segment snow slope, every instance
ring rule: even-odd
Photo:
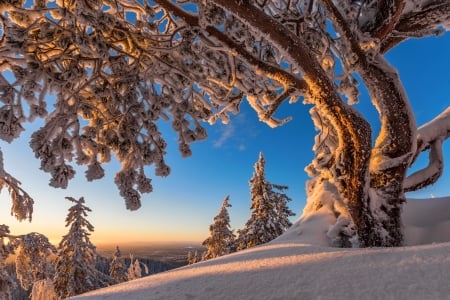
[[[448,280],[450,273],[450,198],[409,200],[404,210],[405,242],[409,246],[397,248],[341,249],[323,246],[324,242],[323,236],[327,229],[318,225],[323,224],[320,216],[294,225],[287,233],[271,243],[215,259],[144,278],[98,290],[72,298],[75,299],[125,299],[129,300],[150,299],[320,299],[450,299],[450,285]]]

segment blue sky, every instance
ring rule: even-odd
[[[266,159],[266,177],[270,182],[289,186],[288,194],[293,200],[289,206],[297,215],[291,219],[295,220],[300,216],[305,203],[305,183],[308,178],[303,170],[313,157],[312,148],[315,132],[308,113],[309,107],[299,103],[283,105],[277,113],[279,117],[293,116],[293,120],[282,127],[272,129],[257,120],[256,115],[245,102],[241,108],[241,113],[233,117],[229,125],[217,124],[213,126],[205,125],[209,135],[208,140],[192,144],[193,155],[189,158],[180,158],[176,138],[169,124],[164,125],[163,132],[169,144],[167,162],[173,170],[168,178],[153,178],[154,192],[144,196],[141,210],[128,212],[113,182],[114,174],[121,167],[114,162],[107,165],[105,179],[88,183],[84,178],[84,169],[79,167],[77,175],[66,190],[56,189],[48,186],[49,175],[39,170],[39,163],[28,146],[29,136],[36,125],[29,126],[20,139],[10,144],[0,142],[4,155],[6,170],[21,181],[24,187],[36,201],[33,222],[19,222],[9,215],[11,203],[5,189],[0,196],[0,222],[9,225],[13,234],[19,234],[36,231],[45,234],[56,244],[66,232],[65,223],[66,213],[71,204],[64,196],[85,197],[87,205],[93,210],[88,217],[95,229],[92,239],[96,244],[107,243],[119,244],[127,242],[189,241],[200,242],[208,236],[208,228],[218,211],[224,197],[229,194],[232,207],[229,211],[233,229],[241,228],[249,216],[250,199],[248,181],[253,173],[253,166],[262,150]],[[419,125],[428,121],[450,105],[450,57],[450,33],[442,37],[407,41],[387,54],[387,58],[398,70],[409,97]],[[415,198],[450,195],[450,171],[448,167],[439,182],[421,191],[407,195]],[[377,115],[367,96],[363,96],[357,108],[377,127]],[[449,160],[450,144],[447,140],[444,151]],[[153,170],[149,169],[147,174],[152,174]],[[424,158],[419,163],[424,164]]]

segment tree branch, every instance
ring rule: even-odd
[[[381,8],[378,10],[379,14],[383,14],[387,9],[388,13],[385,18],[380,19],[380,27],[379,25],[375,32],[372,36],[377,38],[381,41],[385,39],[392,31],[395,27],[399,21],[403,10],[405,6],[405,0],[386,0],[382,2],[386,4],[386,8]]]
[[[418,129],[417,140],[418,145],[414,160],[424,151],[430,149],[428,166],[414,173],[407,177],[404,183],[404,188],[405,192],[414,191],[435,183],[439,179],[442,174],[444,164],[444,160],[442,152],[442,145],[445,140],[450,137],[450,107],[449,107],[431,121],[425,124]]]
[[[211,0],[217,5],[228,11],[250,27],[250,29],[261,33],[282,52],[284,57],[300,68],[303,77],[309,87],[309,93],[307,101],[315,105],[322,115],[326,115],[337,131],[339,140],[336,168],[336,183],[340,192],[345,199],[353,219],[358,229],[358,233],[362,243],[367,246],[380,243],[380,238],[374,230],[372,220],[366,214],[365,208],[367,204],[365,192],[367,178],[367,174],[359,170],[367,170],[369,160],[371,144],[371,129],[367,122],[352,108],[343,102],[337,92],[335,84],[327,75],[304,41],[302,36],[297,36],[277,21],[247,2],[238,0]]]
[[[425,168],[418,171],[407,177],[404,183],[404,191],[406,192],[415,191],[430,185],[434,183],[439,179],[442,174],[444,165],[444,161],[442,149],[442,139],[437,139],[431,143],[430,147],[429,158],[429,164]]]
[[[417,36],[424,36],[432,34],[438,34],[440,31],[436,29],[442,23],[443,17],[446,17],[450,15],[450,2],[448,1],[436,0],[421,9],[420,11],[412,12],[402,15],[393,30],[399,33],[405,33],[405,36],[391,35],[382,41],[380,48],[381,54],[386,52],[409,37],[408,33],[413,32],[420,35]]]
[[[261,61],[245,50],[245,47],[236,42],[219,30],[212,26],[208,26],[204,29],[208,34],[216,39],[221,43],[227,46],[227,48],[236,53],[250,65],[256,69],[268,75],[268,77],[283,83],[287,86],[294,87],[302,93],[306,93],[307,89],[307,85],[305,81],[289,73],[282,69]],[[187,12],[174,3],[168,0],[155,0],[156,3],[166,10],[171,12],[185,21],[190,27],[199,27],[199,18]]]

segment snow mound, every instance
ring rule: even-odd
[[[419,245],[425,243],[450,241],[450,198],[422,200],[409,200],[404,210],[405,234],[405,243],[412,246],[393,248],[343,249],[320,246],[325,242],[314,234],[322,236],[327,229],[320,220],[320,215],[305,222],[298,223],[283,236],[270,243],[215,259],[98,290],[71,298],[75,299],[125,299],[129,300],[150,299],[334,299],[448,299],[450,292],[447,275],[450,269],[450,243]]]

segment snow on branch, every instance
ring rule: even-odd
[[[380,48],[382,53],[384,53],[409,37],[422,37],[432,35],[438,35],[445,31],[449,30],[450,26],[450,20],[447,18],[450,13],[450,2],[438,0],[424,1],[406,1],[406,6],[399,20],[396,24],[392,31],[392,34],[386,37],[382,42]]]
[[[46,123],[32,135],[30,145],[41,164],[41,169],[51,174],[50,186],[65,189],[75,174],[74,164],[86,166],[86,179],[90,181],[102,178],[104,174],[103,164],[115,158],[123,165],[115,177],[115,182],[128,209],[133,210],[140,208],[142,195],[153,190],[150,177],[144,168],[154,165],[155,176],[169,176],[170,168],[165,161],[167,143],[159,128],[160,122],[170,122],[178,137],[178,144],[181,155],[186,158],[191,155],[190,143],[205,139],[207,135],[204,122],[220,120],[227,123],[230,113],[236,114],[244,95],[251,94],[263,101],[264,113],[262,119],[274,123],[273,115],[281,103],[295,100],[309,89],[293,65],[283,60],[283,56],[265,36],[248,31],[246,24],[208,2],[192,4],[201,9],[201,15],[195,15],[184,9],[186,3],[160,0],[144,4],[139,1],[118,0],[113,2],[91,1],[45,1],[6,2],[0,12],[3,32],[0,42],[0,102],[0,138],[9,142],[21,135],[23,123],[42,117]],[[54,105],[48,105],[50,95],[55,96]],[[284,92],[283,97],[274,97],[279,92]]]
[[[27,219],[31,222],[32,218],[34,200],[30,197],[28,193],[20,187],[21,182],[19,181],[4,170],[3,161],[3,154],[0,149],[0,192],[5,187],[6,187],[10,195],[12,201],[11,214],[15,217],[20,221]]]
[[[266,99],[271,97],[270,106],[267,108],[260,109],[260,106],[254,105],[254,101],[250,102],[252,106],[257,112],[260,120],[272,127],[280,126],[286,122],[290,118],[281,121],[273,118],[273,115],[282,102],[299,97],[300,93],[305,93],[307,90],[306,82],[302,79],[287,71],[273,63],[270,63],[255,56],[254,51],[248,51],[247,47],[243,47],[236,38],[234,39],[222,31],[213,26],[213,22],[208,22],[203,19],[203,15],[197,16],[190,14],[182,9],[174,3],[166,0],[156,0],[155,2],[165,9],[184,20],[189,26],[194,27],[203,26],[207,35],[201,34],[202,38],[211,42],[209,43],[217,42],[219,45],[213,47],[229,52],[233,57],[237,56],[254,69],[257,74],[264,74],[269,78],[280,83],[284,90],[280,96],[274,97],[269,92],[269,95],[261,94]],[[219,116],[224,115],[219,113],[211,119],[215,120]]]
[[[435,183],[439,179],[442,174],[444,165],[444,160],[442,148],[443,142],[450,137],[450,107],[449,107],[432,120],[429,122],[423,125],[418,129],[417,140],[418,147],[415,155],[415,159],[424,151],[429,149],[429,163],[425,168],[415,172],[406,178],[404,184],[404,189],[406,192],[410,191],[414,191]]]

